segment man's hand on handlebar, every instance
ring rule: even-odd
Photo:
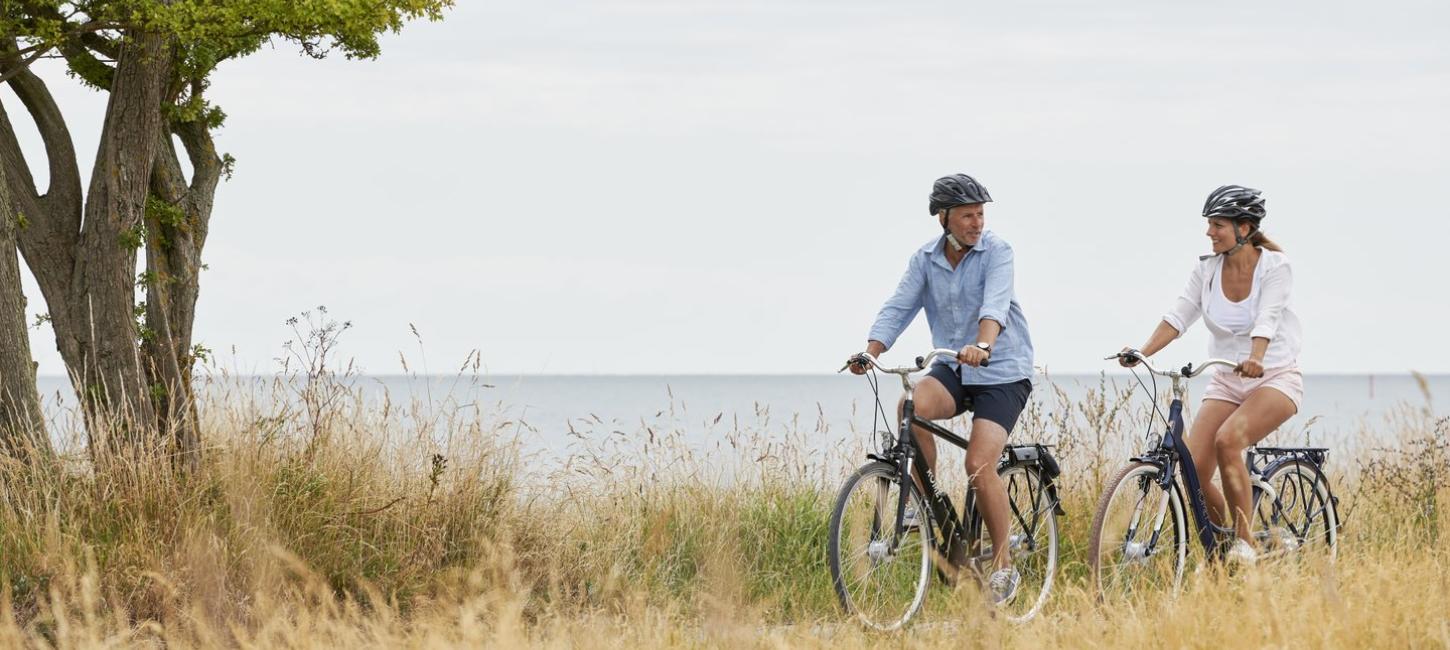
[[[848,358],[845,369],[849,369],[854,375],[864,375],[870,367],[870,363],[864,353],[857,353]]]
[[[957,357],[958,362],[973,367],[980,367],[989,360],[991,354],[975,345],[967,345],[958,352]]]

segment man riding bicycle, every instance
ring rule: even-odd
[[[949,419],[973,408],[973,422],[965,465],[996,552],[988,587],[996,604],[1006,603],[1016,594],[1021,575],[1012,566],[1008,543],[1009,509],[1007,494],[995,470],[1007,439],[1024,408],[1032,388],[1033,349],[1025,317],[1014,293],[1014,251],[1004,239],[985,229],[984,204],[993,201],[984,187],[969,175],[957,174],[937,179],[930,195],[929,210],[944,231],[913,254],[894,294],[883,305],[869,333],[866,352],[876,358],[889,348],[924,307],[935,347],[959,350],[956,363],[937,363],[915,387],[915,414],[927,419]],[[918,427],[912,429],[928,471],[934,473],[936,450],[933,434]],[[865,365],[852,364],[854,374],[866,373]]]

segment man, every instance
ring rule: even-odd
[[[985,203],[993,201],[984,187],[969,175],[957,174],[937,179],[930,196],[929,211],[944,231],[913,254],[894,294],[885,303],[871,328],[866,352],[879,358],[924,307],[935,347],[959,350],[957,364],[937,363],[914,388],[915,413],[930,420],[950,419],[975,405],[966,467],[997,554],[988,586],[995,603],[1002,604],[1014,597],[1021,577],[1011,563],[1008,539],[1010,509],[1005,489],[994,468],[1031,391],[1033,350],[1025,317],[1014,295],[1014,252],[1005,240],[985,229]],[[936,452],[934,436],[917,426],[913,431],[929,470],[934,472]],[[860,375],[866,368],[853,364],[852,371]]]

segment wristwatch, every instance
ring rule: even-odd
[[[980,342],[975,343],[975,347],[985,352],[990,356],[991,352],[991,345],[987,343],[978,341]]]

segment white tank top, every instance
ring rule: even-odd
[[[1206,315],[1217,325],[1236,334],[1247,334],[1253,329],[1259,292],[1259,282],[1253,282],[1250,295],[1240,302],[1232,302],[1224,295],[1221,278],[1216,272],[1211,281],[1216,285],[1210,292]]]

